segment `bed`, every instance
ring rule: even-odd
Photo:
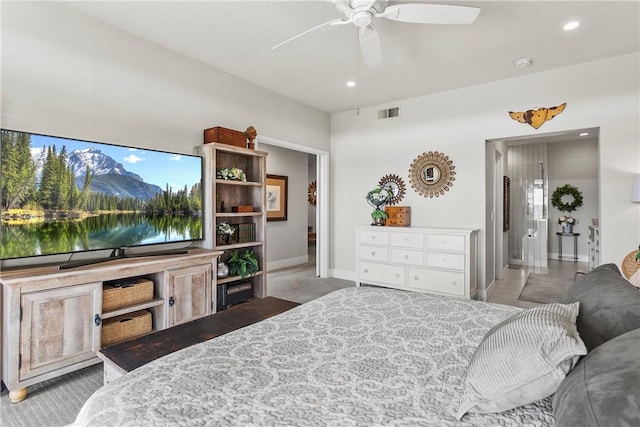
[[[551,426],[555,423],[552,396],[498,413],[467,413],[459,419],[459,409],[471,360],[486,334],[497,325],[523,312],[520,308],[470,300],[390,289],[363,286],[339,290],[269,319],[158,359],[102,387],[85,403],[74,425],[113,426],[165,425],[260,426]]]

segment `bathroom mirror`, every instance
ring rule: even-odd
[[[445,194],[453,184],[455,180],[455,167],[449,157],[442,153],[429,151],[417,157],[411,165],[410,171],[410,182],[412,187],[421,195],[425,197],[438,197]]]
[[[389,174],[380,179],[379,186],[391,192],[394,195],[389,199],[387,201],[386,205],[394,205],[400,202],[403,198],[406,192],[406,187],[404,182],[402,178],[397,175],[393,174]]]

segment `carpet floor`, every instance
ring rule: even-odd
[[[574,278],[559,275],[530,273],[523,289],[518,298],[520,300],[541,303],[548,303],[559,302],[561,298],[566,292],[570,286],[574,283]]]

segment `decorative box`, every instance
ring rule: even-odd
[[[221,127],[214,127],[204,130],[204,143],[220,143],[245,148],[247,147],[247,140],[244,132],[234,130]]]
[[[141,336],[151,332],[152,330],[152,317],[151,312],[144,310],[140,310],[111,318],[105,319],[102,324],[101,339],[101,347],[105,347],[112,344]]]
[[[141,278],[133,281],[115,282],[105,283],[103,286],[102,311],[107,312],[130,306],[136,304],[153,300],[154,283],[150,280]]]
[[[411,207],[407,206],[385,206],[385,212],[387,213],[388,217],[385,223],[386,226],[402,226],[406,227],[410,226],[411,222]]]
[[[242,205],[240,206],[232,206],[232,212],[241,213],[249,212],[253,212],[254,211],[253,206],[246,206]]]

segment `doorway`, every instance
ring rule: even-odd
[[[517,299],[531,273],[551,276],[555,274],[574,277],[576,271],[588,271],[588,237],[593,224],[597,224],[600,210],[598,189],[599,175],[599,128],[587,128],[529,136],[521,136],[488,140],[486,146],[486,167],[487,191],[486,288],[484,298],[520,306],[528,306]],[[562,213],[551,206],[549,200],[555,188],[567,183],[580,187],[586,200],[584,206],[576,212],[579,224],[576,249],[578,262],[557,259],[563,255],[559,250],[557,231],[561,231],[557,222]],[[505,182],[509,182],[510,192],[504,194]],[[569,245],[567,240],[564,247],[565,255]]]

